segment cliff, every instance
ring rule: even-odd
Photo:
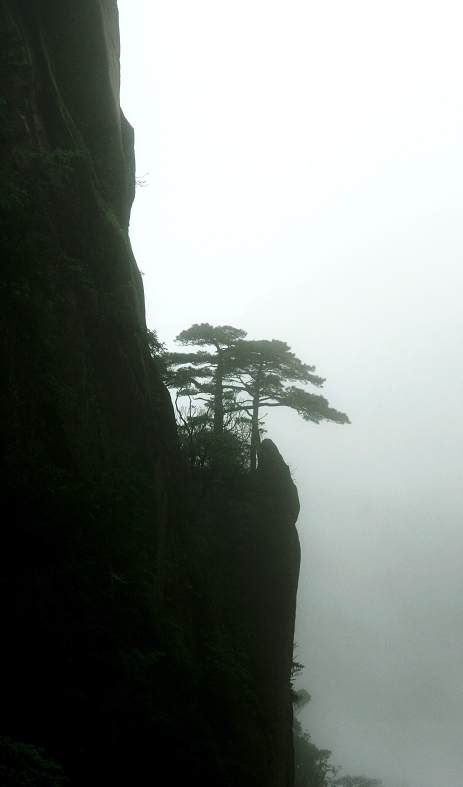
[[[201,497],[180,458],[171,403],[148,348],[141,279],[128,240],[128,221],[134,193],[133,132],[119,107],[119,50],[116,0],[0,0],[0,428],[1,432],[0,489],[3,515],[0,564],[3,642],[0,735],[40,748],[64,769],[72,785],[135,784],[166,769],[173,783],[291,787],[293,780],[290,695],[289,688],[299,555],[296,530],[297,494],[287,468],[273,443],[264,440],[257,474],[212,483]]]

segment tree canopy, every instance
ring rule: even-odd
[[[224,430],[224,382],[231,370],[231,349],[246,336],[246,332],[227,325],[214,327],[207,323],[193,325],[179,334],[175,341],[183,345],[191,345],[199,347],[209,347],[213,348],[212,352],[200,351],[193,353],[169,353],[168,358],[170,376],[167,380],[168,386],[176,388],[182,394],[197,396],[206,394],[206,398],[200,397],[203,401],[209,402],[212,398],[213,406],[213,429],[216,434],[222,434]]]
[[[325,380],[314,374],[315,368],[304,363],[291,352],[291,348],[284,342],[276,340],[245,341],[240,339],[232,352],[236,370],[231,373],[227,384],[237,397],[238,407],[247,413],[251,421],[251,466],[255,465],[255,459],[259,441],[259,417],[261,408],[286,406],[297,411],[305,420],[319,423],[325,420],[342,424],[349,423],[348,416],[330,407],[328,402],[323,396],[310,393],[302,388],[287,383],[299,382],[305,384],[309,383],[318,388],[322,387]]]

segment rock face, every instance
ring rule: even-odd
[[[290,692],[289,688],[299,555],[296,530],[297,494],[286,466],[271,441],[263,441],[257,475],[214,484],[200,498],[180,459],[171,404],[148,348],[141,279],[128,240],[128,220],[134,193],[133,134],[119,107],[119,50],[116,0],[0,0],[0,395],[2,535],[0,569],[4,643],[2,674],[9,684],[0,709],[0,734],[44,749],[46,755],[62,766],[74,785],[135,784],[167,767],[172,783],[291,787],[293,780]]]

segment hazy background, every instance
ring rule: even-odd
[[[308,425],[293,412],[271,411],[267,431],[293,469],[302,504],[299,528],[303,552],[297,627],[297,658],[307,666],[301,681],[314,698],[302,718],[317,746],[329,748],[346,773],[360,773],[384,779],[386,787],[463,787],[463,463],[462,459],[463,321],[463,8],[460,2],[249,0],[119,0],[122,34],[122,105],[136,132],[137,173],[149,183],[138,191],[131,224],[132,241],[145,284],[148,323],[167,343],[194,322],[229,324],[249,331],[249,337],[286,340],[300,358],[328,379],[323,390],[333,406],[350,414],[352,426]]]

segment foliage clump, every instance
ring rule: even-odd
[[[51,760],[44,757],[43,751],[30,744],[18,742],[8,737],[0,736],[0,784],[4,787],[64,787],[70,783],[65,776],[61,767]]]
[[[338,768],[330,762],[331,755],[331,751],[323,749],[319,749],[311,740],[310,735],[304,731],[297,717],[293,724],[293,735],[295,758],[295,787],[331,787],[333,777],[338,773]]]

